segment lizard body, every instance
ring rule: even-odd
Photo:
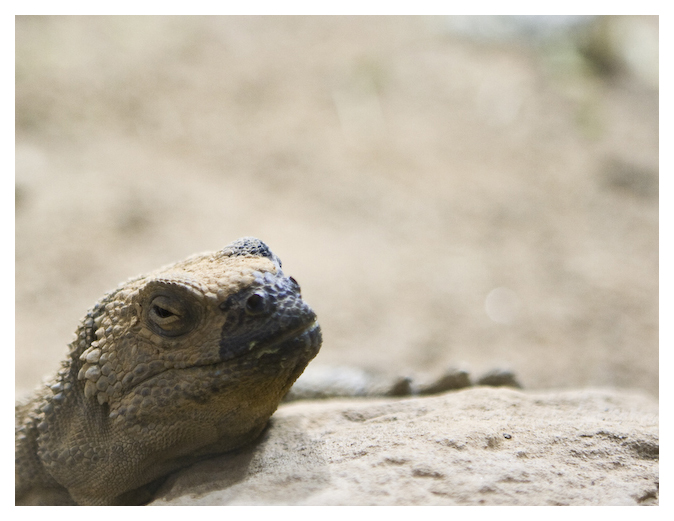
[[[215,253],[197,255],[128,282],[105,296],[84,317],[57,376],[25,403],[16,407],[16,504],[137,504],[149,500],[153,483],[169,473],[203,457],[233,450],[251,442],[259,435],[289,389],[321,347],[321,333],[315,315],[302,299],[298,282],[282,273],[280,260],[258,239],[244,237]]]

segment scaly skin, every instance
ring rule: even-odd
[[[233,450],[255,440],[291,386],[320,348],[321,334],[313,312],[301,299],[299,287],[293,278],[284,276],[279,259],[260,240],[244,237],[216,253],[202,254],[130,281],[104,297],[83,319],[57,376],[26,403],[16,407],[16,504],[74,504],[91,505],[136,504],[148,501],[159,478],[198,459]]]

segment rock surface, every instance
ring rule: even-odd
[[[659,491],[658,402],[641,394],[608,390],[583,390],[559,392],[532,392],[478,387],[431,397],[403,399],[373,399],[300,402],[282,406],[257,445],[238,452],[199,463],[168,478],[152,505],[618,505],[657,504]]]

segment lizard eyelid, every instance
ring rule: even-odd
[[[180,317],[175,313],[167,309],[156,304],[153,304],[151,311],[153,318],[157,318],[163,323],[178,320]]]

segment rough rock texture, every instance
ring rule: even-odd
[[[187,505],[200,504],[263,505],[274,504],[317,505],[619,505],[656,504],[659,488],[658,403],[638,393],[597,390],[536,393],[479,387],[432,397],[404,399],[317,401],[284,405],[277,411],[269,427],[255,446],[197,464],[168,478],[152,505]]]
[[[136,504],[149,500],[154,480],[199,459],[235,449],[256,440],[287,391],[321,347],[321,334],[315,315],[302,299],[296,279],[284,275],[280,260],[260,240],[249,237],[235,241],[218,252],[201,254],[129,281],[104,296],[83,319],[58,374],[29,400],[16,407],[16,504]]]

